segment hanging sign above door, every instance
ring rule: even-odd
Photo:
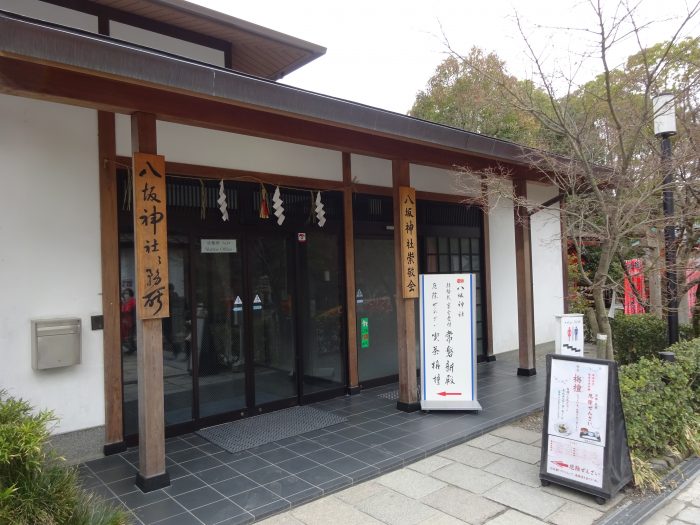
[[[477,400],[476,383],[476,361],[475,274],[422,274],[420,278],[420,298],[419,305],[420,315],[421,371],[422,385],[420,402],[422,409],[463,410],[482,410]]]
[[[399,187],[400,225],[401,252],[402,264],[402,296],[404,299],[419,298],[418,273],[418,251],[416,213],[416,196],[414,187]]]
[[[136,152],[133,157],[133,197],[135,264],[135,271],[137,287],[137,314],[140,319],[155,319],[169,317],[167,220],[166,201],[165,161],[163,156],[140,153]]]

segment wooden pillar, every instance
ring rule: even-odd
[[[136,478],[136,483],[145,493],[171,484],[165,468],[164,405],[162,327],[161,319],[141,319],[137,317],[136,325],[137,333],[137,363],[139,442],[139,471]],[[155,115],[137,112],[132,115],[131,122],[132,152],[157,154],[156,127]],[[139,298],[139,289],[134,295]],[[134,279],[137,288],[138,279]],[[136,208],[134,214],[136,218]]]
[[[115,117],[113,113],[98,111],[98,144],[99,166],[100,209],[101,261],[104,374],[105,402],[105,442],[104,451],[106,455],[125,451],[126,447],[123,436],[122,384],[120,329],[120,293],[116,162]]]
[[[493,323],[491,279],[490,240],[489,209],[487,200],[482,210],[482,214],[483,225],[482,232],[483,240],[482,244],[484,265],[483,272],[483,280],[484,298],[483,313],[485,320],[486,333],[484,334],[487,347],[486,356],[486,361],[496,361],[493,345]],[[482,180],[482,197],[488,200],[488,189],[485,177]]]
[[[403,271],[402,264],[402,252],[401,237],[399,229],[401,205],[399,195],[399,186],[410,186],[409,166],[406,160],[394,160],[392,164],[394,232],[394,240],[395,252],[394,257],[396,281],[397,340],[399,377],[399,398],[397,404],[397,409],[409,412],[420,409],[417,392],[416,359],[415,317],[415,300],[402,298],[403,283],[402,278]]]
[[[514,208],[515,241],[516,249],[517,302],[518,306],[519,358],[518,375],[530,376],[536,374],[535,357],[534,308],[531,241],[530,218],[527,208],[516,204]],[[522,198],[527,198],[527,182],[522,179],[514,180],[515,197]]]
[[[348,393],[352,395],[360,392],[358,369],[357,328],[355,289],[354,238],[353,213],[353,194],[351,170],[351,158],[349,153],[342,153],[343,182],[344,240],[345,268],[346,296],[347,348],[348,370]]]

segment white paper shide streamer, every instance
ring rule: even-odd
[[[326,221],[325,216],[324,206],[321,200],[321,192],[317,192],[317,195],[315,203],[316,205],[315,210],[318,221],[319,227],[323,227]]]
[[[227,208],[227,200],[224,186],[224,182],[222,178],[219,185],[219,197],[217,201],[220,210],[222,214],[222,220],[227,222],[229,218]]]
[[[283,203],[283,200],[281,199],[279,186],[277,186],[274,193],[272,198],[274,214],[277,218],[277,224],[282,225],[285,219]]]

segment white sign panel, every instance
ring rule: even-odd
[[[604,461],[604,447],[562,438],[550,435],[548,439],[547,464],[547,473],[552,474],[575,481],[600,488],[603,486]]]
[[[549,418],[548,435],[596,445],[602,448],[606,445],[606,433],[608,382],[609,365],[556,359],[552,359],[549,399]]]
[[[556,336],[556,353],[563,355],[567,355],[583,357],[584,339],[584,333],[583,314],[564,314],[566,315],[557,316],[558,328]]]
[[[420,274],[420,304],[421,360],[422,385],[421,394],[421,409],[482,410],[477,400],[476,392],[475,279],[474,274]]]
[[[237,239],[201,239],[201,253],[237,253]]]

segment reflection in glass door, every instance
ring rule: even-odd
[[[247,250],[249,257],[249,272],[251,287],[252,343],[254,383],[254,402],[255,406],[286,400],[297,400],[297,388],[293,299],[293,269],[290,263],[290,245],[288,237],[270,236],[250,238]]]
[[[192,381],[190,363],[191,324],[189,310],[189,296],[187,282],[189,267],[188,237],[171,234],[168,239],[168,250],[170,309],[170,317],[163,319],[162,326],[163,357],[164,412],[166,426],[189,422],[193,419],[192,406]],[[123,382],[123,411],[125,436],[138,434],[138,393],[136,355],[136,298],[134,294],[134,255],[132,234],[122,234],[120,241],[120,261],[121,305],[120,333],[121,337]]]
[[[300,269],[302,297],[301,313],[303,338],[301,349],[303,367],[302,388],[302,396],[343,388],[345,384],[345,361],[343,330],[343,317],[344,313],[341,272],[339,256],[339,238],[333,233],[313,231],[307,233],[306,243],[300,245]]]
[[[382,378],[398,374],[397,337],[395,299],[394,242],[392,238],[355,238],[355,261],[356,283],[358,297],[356,307],[358,325],[357,329],[358,339],[358,366],[360,382]],[[365,329],[361,325],[364,319],[366,324]],[[365,341],[361,339],[365,332]]]
[[[244,318],[244,308],[245,296],[243,286],[242,259],[238,239],[204,239],[195,244],[196,300],[196,326],[197,350],[195,366],[198,386],[199,418],[245,409],[246,405]]]

